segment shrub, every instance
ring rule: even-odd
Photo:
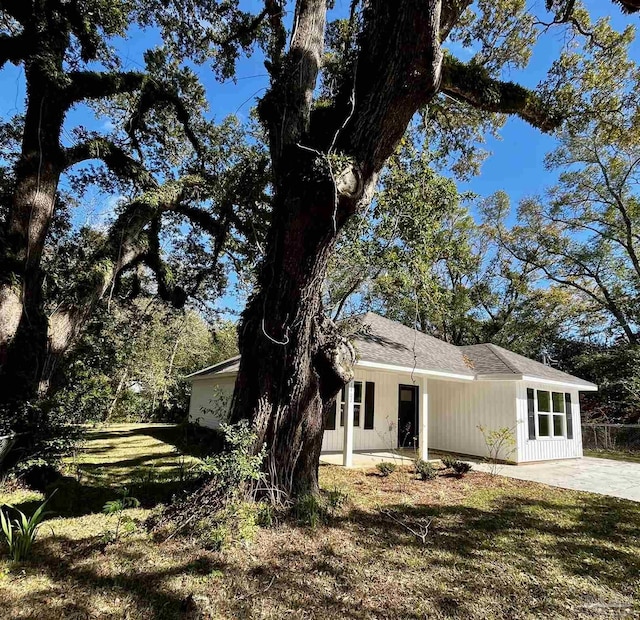
[[[496,475],[499,470],[501,462],[510,460],[517,448],[517,443],[515,433],[515,427],[511,428],[505,427],[493,430],[489,430],[482,425],[477,426],[483,437],[487,452],[486,460],[489,465],[489,474]]]
[[[472,465],[470,463],[463,461],[457,460],[452,463],[451,467],[458,476],[463,476],[467,473],[472,469]]]
[[[6,544],[7,544],[10,556],[13,561],[18,562],[28,559],[39,528],[47,513],[43,510],[48,501],[48,499],[41,504],[29,519],[23,512],[11,506],[7,506],[7,510],[0,510],[0,526]],[[14,510],[20,517],[11,520],[8,509]]]
[[[202,471],[209,476],[216,478],[218,488],[228,490],[231,495],[235,495],[236,491],[241,491],[245,483],[256,482],[260,480],[262,476],[261,468],[265,455],[265,447],[256,455],[253,454],[253,446],[257,436],[245,419],[235,424],[221,424],[220,429],[224,436],[225,446],[224,451],[205,459],[202,465]]]
[[[261,501],[256,504],[257,511],[256,518],[256,522],[258,526],[267,528],[273,526],[276,522],[276,510],[271,504],[266,502]]]
[[[450,456],[444,456],[441,460],[444,466],[449,469],[453,469],[456,462],[459,462],[454,457]]]
[[[437,470],[432,463],[425,461],[421,459],[416,459],[414,462],[415,473],[420,476],[423,481],[430,480],[436,478],[437,474]]]
[[[382,477],[386,477],[395,472],[397,468],[396,464],[389,462],[383,462],[375,464],[379,473]]]

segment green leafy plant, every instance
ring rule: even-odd
[[[273,505],[267,502],[260,501],[256,505],[257,512],[256,517],[256,522],[259,527],[272,527],[276,522],[277,518],[276,511]]]
[[[326,493],[326,506],[328,511],[332,516],[342,509],[348,500],[348,494],[336,486]]]
[[[445,467],[445,468],[450,469],[452,469],[457,461],[458,460],[451,456],[446,456],[442,457],[441,461]]]
[[[485,459],[489,466],[489,473],[496,476],[502,463],[509,461],[511,456],[515,453],[517,445],[515,434],[515,428],[502,427],[498,429],[489,430],[482,425],[476,426],[481,433],[486,447],[487,455]]]
[[[468,473],[472,469],[472,465],[466,461],[455,460],[451,466],[451,467],[457,475],[461,477]]]
[[[124,511],[129,508],[136,508],[140,506],[139,500],[129,495],[129,489],[123,488],[119,498],[106,502],[103,508],[103,513],[109,516],[116,515],[116,523],[115,530],[106,530],[103,535],[103,539],[108,543],[118,542],[122,528],[128,533],[132,532],[135,528],[134,522]]]
[[[302,524],[315,529],[320,522],[324,515],[324,509],[318,497],[313,494],[305,494],[298,498],[294,504],[292,512],[297,521]]]
[[[51,496],[39,506],[31,517],[27,517],[24,513],[11,505],[7,505],[6,509],[0,509],[0,524],[4,540],[8,547],[9,555],[14,562],[19,562],[28,559],[39,528],[47,514],[44,509]],[[13,510],[17,513],[18,517],[11,519],[9,510]]]
[[[253,445],[256,439],[255,433],[245,419],[235,424],[221,424],[220,429],[224,436],[225,450],[220,453],[205,459],[201,467],[204,473],[217,479],[219,488],[225,488],[231,492],[241,491],[244,485],[251,482],[257,482],[262,478],[261,466],[265,456],[265,447],[257,454],[253,454]]]
[[[397,467],[395,463],[389,462],[376,463],[376,467],[381,477],[387,477],[391,474],[396,471]]]
[[[429,462],[422,459],[416,459],[414,462],[414,470],[416,474],[420,476],[421,480],[425,481],[435,479],[437,475],[437,471],[433,464]]]

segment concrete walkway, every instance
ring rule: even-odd
[[[568,489],[591,492],[640,502],[640,463],[597,458],[584,457],[580,459],[571,459],[526,465],[497,465],[497,474],[517,479],[537,482]],[[474,468],[479,471],[489,471],[489,465],[481,462],[473,462]]]

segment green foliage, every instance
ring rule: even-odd
[[[397,467],[395,463],[389,462],[382,462],[376,464],[376,468],[382,477],[386,477],[396,471]]]
[[[472,467],[471,463],[465,462],[466,461],[455,460],[451,466],[451,467],[458,476],[463,476],[470,471],[471,471]]]
[[[458,462],[456,461],[458,460],[454,457],[450,456],[443,456],[441,460],[444,466],[449,469],[453,467],[454,463]]]
[[[13,432],[18,434],[17,441],[4,463],[4,467],[12,467],[20,459],[15,473],[29,475],[29,471],[35,473],[40,468],[55,466],[63,456],[70,454],[81,439],[85,430],[80,424],[84,421],[80,413],[73,410],[64,410],[50,400],[43,400],[37,403],[29,401],[17,405],[8,411],[0,408],[0,435]]]
[[[448,469],[452,469],[457,476],[462,476],[471,471],[472,467],[470,463],[456,459],[455,457],[449,456],[444,456],[441,460],[444,466]]]
[[[414,468],[415,474],[419,476],[421,480],[425,481],[435,479],[437,476],[437,470],[431,462],[425,461],[422,459],[416,459],[414,462]]]
[[[235,424],[221,424],[220,429],[224,437],[225,449],[220,453],[204,459],[202,466],[203,473],[216,479],[217,486],[231,493],[241,492],[246,485],[259,481],[262,476],[261,468],[265,455],[264,445],[257,454],[253,453],[256,440],[256,433],[245,419]]]
[[[457,345],[499,340],[501,334],[518,329],[517,315],[529,292],[530,284],[527,269],[510,266],[508,258],[481,226],[476,224],[465,203],[470,197],[459,194],[451,181],[435,173],[430,155],[421,151],[407,137],[400,150],[390,163],[382,179],[382,187],[370,216],[355,220],[345,228],[332,263],[326,305],[337,310],[361,311],[372,309],[388,317]]]
[[[490,467],[490,472],[493,476],[498,473],[500,463],[510,460],[517,449],[517,443],[516,439],[515,428],[503,427],[496,429],[488,429],[482,425],[478,425],[477,428],[482,434],[486,449],[487,455],[485,458]]]
[[[197,523],[194,532],[203,546],[207,549],[215,551],[221,551],[226,548],[236,545],[249,543],[253,541],[260,527],[271,527],[275,522],[276,517],[272,506],[263,502],[256,502],[252,500],[237,499],[230,502],[224,507]]]
[[[315,529],[324,517],[325,511],[321,501],[317,495],[309,493],[297,497],[292,508],[292,514],[297,521],[301,524]]]
[[[257,511],[256,516],[256,523],[258,526],[268,528],[274,526],[277,520],[276,510],[270,502],[261,501],[256,503],[256,507]]]
[[[106,502],[103,508],[103,513],[108,516],[115,516],[116,522],[114,530],[107,529],[103,534],[103,539],[105,543],[114,543],[118,541],[122,532],[131,533],[135,528],[135,523],[124,511],[131,508],[136,508],[140,506],[139,500],[129,494],[129,490],[126,487],[121,490],[118,498],[110,501]]]
[[[7,546],[10,558],[15,562],[19,562],[27,560],[30,556],[32,547],[37,535],[38,530],[47,514],[44,509],[50,498],[47,498],[36,510],[31,517],[27,517],[23,512],[9,505],[4,509],[0,509],[0,526],[3,535],[3,539]],[[9,511],[14,511],[18,516],[12,519]]]

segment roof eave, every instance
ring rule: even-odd
[[[197,371],[188,375],[184,376],[184,379],[192,379],[211,374],[215,372],[216,368],[222,368],[235,362],[241,359],[239,355],[233,357],[217,363],[213,365]]]
[[[389,364],[364,360],[358,360],[355,365],[358,367],[376,370],[382,370],[399,372],[437,378],[465,381],[474,381],[474,374],[465,374],[446,371],[442,371]]]
[[[523,375],[521,380],[532,382],[543,383],[565,387],[570,387],[578,389],[580,391],[598,391],[598,386],[590,382],[578,381],[573,382],[571,381],[561,381],[528,375]]]

